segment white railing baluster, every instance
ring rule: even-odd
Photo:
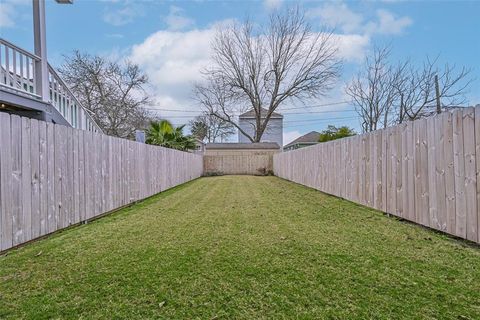
[[[12,49],[12,85],[14,88],[18,88],[17,81],[17,68],[16,53],[15,49]]]
[[[9,49],[6,45],[5,47],[5,69],[6,77],[5,84],[8,86],[10,86],[10,64],[9,53]]]
[[[30,59],[27,55],[27,57],[25,57],[26,61],[26,79],[27,87],[27,91],[30,92]]]
[[[19,56],[20,62],[20,85],[22,90],[28,91],[28,88],[26,87],[24,87],[25,82],[24,79],[24,56],[20,54]]]
[[[3,84],[4,84],[4,71],[3,64],[4,66],[3,59],[2,49],[2,45],[0,42],[0,83]]]
[[[39,57],[12,44],[5,40],[0,38],[0,59],[1,63],[0,84],[1,85],[11,90],[38,98],[40,97],[36,94],[36,90],[31,87],[32,81],[35,86],[35,68],[30,66],[32,64],[36,61],[39,61]]]
[[[35,76],[36,72],[37,72],[36,67],[36,63],[35,65],[33,58],[32,61],[32,76],[33,90],[34,94],[37,94],[37,80]]]
[[[64,100],[64,104],[66,116],[67,121],[71,124],[72,124],[71,117],[71,115],[68,101],[68,97],[65,96],[65,92],[64,94],[63,99]]]

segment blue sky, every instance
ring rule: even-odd
[[[127,58],[139,64],[151,79],[148,90],[154,98],[151,108],[159,109],[161,114],[177,124],[185,123],[199,111],[191,98],[192,83],[201,79],[199,71],[209,64],[209,44],[216,26],[225,21],[234,19],[242,20],[247,16],[259,23],[264,22],[272,10],[295,4],[291,2],[275,0],[263,1],[183,1],[75,0],[73,5],[63,5],[47,0],[47,43],[49,60],[54,65],[61,65],[63,55],[78,49],[88,53],[105,55],[112,59]],[[470,67],[475,79],[466,98],[470,104],[480,103],[480,1],[427,1],[417,2],[388,0],[384,1],[331,2],[305,1],[299,2],[304,9],[313,28],[319,30],[322,25],[335,28],[341,56],[345,62],[341,79],[328,97],[307,103],[311,105],[330,105],[299,110],[293,105],[284,105],[285,124],[284,138],[286,142],[306,132],[323,129],[329,124],[348,125],[360,130],[358,119],[349,104],[332,104],[345,100],[344,85],[358,70],[366,53],[376,44],[391,43],[394,59],[410,59],[415,63],[421,63],[426,56],[434,57],[440,54],[440,62]],[[28,50],[33,50],[31,0],[0,0],[0,36]]]

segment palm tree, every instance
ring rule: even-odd
[[[166,120],[159,120],[161,121],[151,122],[150,127],[147,131],[147,136],[146,143],[184,151],[191,150],[195,148],[195,140],[192,136],[188,135],[184,135],[183,130],[185,125],[174,127],[170,121]]]

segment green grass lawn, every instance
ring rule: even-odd
[[[136,318],[194,319],[355,319],[364,318],[387,319],[480,319],[480,250],[458,240],[385,216],[381,213],[275,177],[225,176],[198,179],[91,223],[67,230],[0,256],[0,318],[13,319],[81,318],[85,319]]]

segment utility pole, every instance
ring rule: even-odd
[[[436,73],[435,78],[435,82],[436,100],[436,106],[437,114],[440,114],[442,112],[441,108],[440,97],[440,93],[438,80],[438,76]]]

